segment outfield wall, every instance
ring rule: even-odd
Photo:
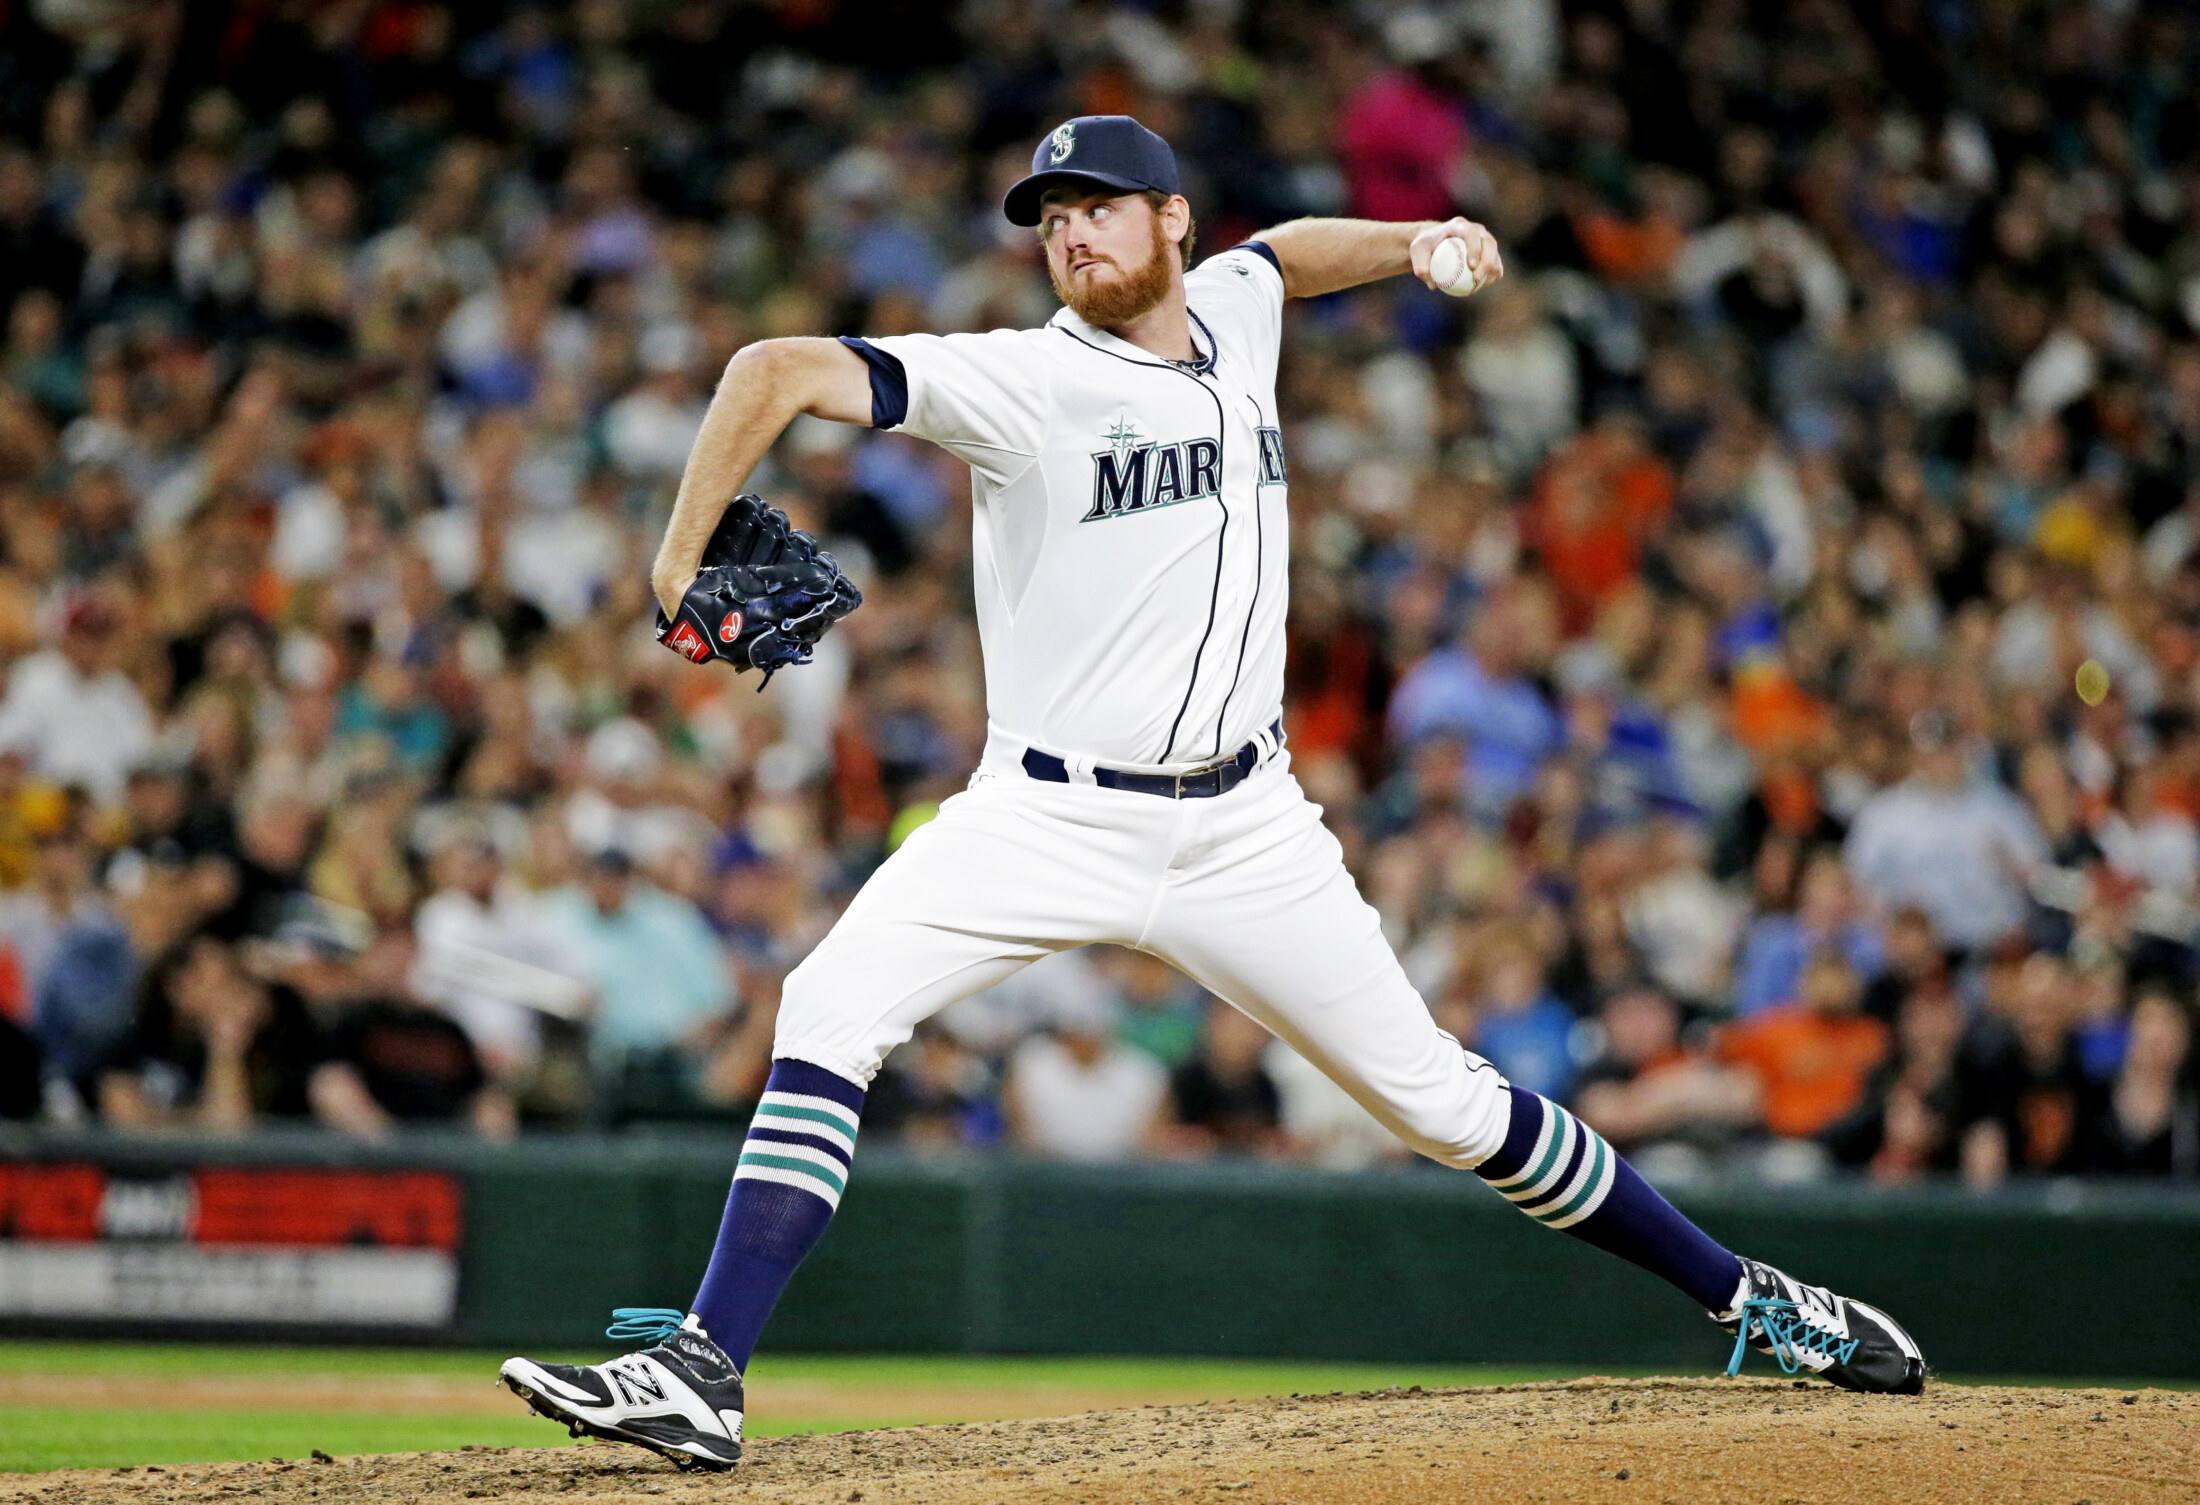
[[[1171,1354],[1717,1369],[1726,1341],[1661,1282],[1522,1217],[1468,1176],[1431,1169],[1341,1174],[1248,1165],[1069,1167],[988,1158],[910,1159],[875,1151],[862,1155],[838,1219],[783,1301],[768,1344],[788,1350]],[[430,1139],[374,1149],[312,1136],[197,1143],[19,1132],[0,1136],[0,1330],[393,1337],[494,1347],[595,1346],[613,1305],[685,1305],[706,1257],[724,1199],[734,1140],[541,1141],[508,1148]],[[1938,1368],[1971,1374],[2200,1378],[2200,1192],[2060,1182],[1993,1193],[1847,1186],[1689,1194],[1676,1200],[1732,1247],[1887,1306],[1909,1324]]]

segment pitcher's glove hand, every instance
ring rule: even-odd
[[[753,667],[764,671],[764,684],[781,667],[808,662],[826,629],[862,604],[860,592],[809,533],[792,527],[786,514],[753,495],[744,493],[729,504],[704,552],[699,573],[682,598],[677,620],[668,620],[660,607],[656,617],[656,640],[694,662],[726,661],[740,671]]]

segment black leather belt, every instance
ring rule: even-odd
[[[1095,766],[1092,781],[1100,787],[1178,799],[1215,797],[1234,788],[1258,765],[1261,755],[1258,741],[1250,741],[1233,756],[1180,775],[1144,774]],[[1058,783],[1072,782],[1064,759],[1029,747],[1022,756],[1022,767],[1031,778]],[[1280,719],[1267,730],[1277,747],[1283,745]]]

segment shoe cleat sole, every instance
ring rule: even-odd
[[[587,1437],[642,1447],[665,1458],[683,1471],[726,1472],[736,1468],[739,1456],[729,1460],[695,1454],[662,1442],[613,1427],[597,1425],[569,1411],[522,1381],[506,1377],[500,1381],[537,1414],[566,1426],[572,1438]]]

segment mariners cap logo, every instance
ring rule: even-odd
[[[1050,138],[1051,145],[1049,155],[1049,164],[1058,165],[1071,155],[1075,144],[1074,123],[1064,123],[1053,132]]]

